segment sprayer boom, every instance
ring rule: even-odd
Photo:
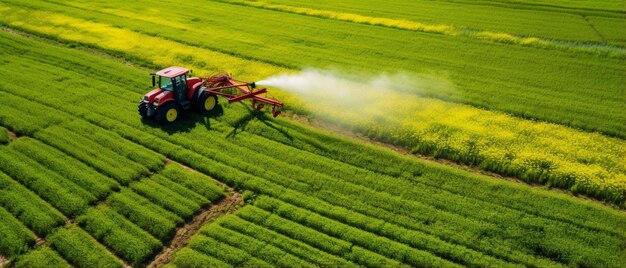
[[[220,74],[204,78],[202,78],[202,90],[205,92],[221,96],[227,99],[231,103],[242,101],[248,99],[252,99],[252,106],[254,109],[261,110],[267,105],[271,105],[271,111],[273,116],[276,117],[282,113],[282,107],[285,105],[280,101],[265,97],[259,96],[262,94],[267,94],[267,88],[261,88],[255,90],[256,86],[255,82],[247,82],[234,79],[227,75]]]

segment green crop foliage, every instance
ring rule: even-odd
[[[165,158],[163,155],[154,152],[134,143],[121,138],[116,134],[94,126],[89,124],[85,124],[79,121],[73,121],[63,125],[66,129],[70,129],[74,132],[81,135],[90,137],[90,139],[98,143],[98,144],[111,150],[117,154],[125,157],[148,168],[152,171],[158,170],[162,168]]]
[[[371,251],[402,262],[406,262],[413,266],[454,267],[454,264],[443,260],[429,253],[411,248],[381,237],[376,236],[358,229],[330,221],[326,221],[322,218],[307,217],[310,215],[298,215],[296,211],[291,211],[293,216],[302,219],[306,219],[304,225],[323,233],[327,233],[331,235],[368,249]],[[316,231],[308,230],[306,227],[283,220],[279,217],[273,217],[266,215],[268,218],[262,221],[256,222],[289,236],[301,239],[306,239],[302,237],[298,237],[299,234],[309,234],[310,239],[315,239],[316,235],[310,235]],[[482,257],[473,256],[467,258],[476,261]],[[249,220],[253,220],[253,218],[243,217]],[[469,251],[464,254],[473,254]],[[464,260],[454,260],[458,262]],[[312,243],[311,240],[306,242]],[[259,214],[258,211],[254,214]]]
[[[77,218],[77,222],[89,233],[94,237],[113,250],[118,255],[125,259],[133,266],[139,266],[144,263],[147,259],[163,247],[162,243],[141,229],[119,214],[109,208],[103,206],[99,206],[88,210],[85,214]]]
[[[10,176],[24,185],[65,214],[70,216],[79,214],[86,208],[89,202],[95,201],[95,197],[75,184],[55,173],[48,170],[44,167],[26,156],[9,149],[0,148],[0,169]]]
[[[11,144],[11,147],[37,161],[42,164],[47,168],[56,172],[65,178],[70,180],[90,192],[98,199],[102,199],[114,190],[119,189],[119,185],[116,181],[93,170],[83,163],[39,141],[25,137]]]
[[[68,228],[61,228],[49,235],[46,239],[57,252],[66,260],[73,265],[80,267],[123,267],[121,262],[111,254],[93,238],[83,230],[77,227],[73,226]]]
[[[626,46],[626,38],[624,35],[624,30],[623,30],[626,26],[626,21],[622,18],[614,17],[616,18],[597,16],[588,16],[586,18],[608,43],[618,45],[623,47]]]
[[[64,221],[63,215],[35,194],[0,171],[0,205],[12,214],[32,230],[38,234],[43,235],[47,234],[55,228],[62,225]]]
[[[201,205],[195,202],[188,197],[181,195],[175,191],[159,184],[155,179],[152,178],[148,179],[144,179],[131,185],[131,189],[145,197],[154,203],[179,216],[184,219],[191,217],[195,212],[201,208]]]
[[[183,220],[178,216],[153,203],[144,197],[130,190],[125,189],[118,193],[111,195],[107,201],[108,205],[114,210],[124,216],[129,220],[154,236],[164,242],[170,238],[177,225],[182,224]]]
[[[305,261],[275,246],[240,233],[222,227],[212,228],[206,228],[213,225],[208,225],[200,232],[222,243],[238,248],[242,249],[255,257],[275,266],[284,267],[291,267],[295,266],[302,267],[315,267],[315,265]]]
[[[7,144],[9,142],[8,131],[7,129],[1,126],[0,127],[0,144]]]
[[[214,202],[224,196],[224,189],[211,178],[201,173],[187,170],[179,164],[175,163],[170,163],[159,173],[172,181],[184,186],[206,198],[211,202]]]
[[[301,232],[303,228],[294,228],[293,233],[299,232],[295,240],[270,230],[245,221],[240,218],[233,217],[226,221],[222,221],[221,224],[223,226],[271,244],[299,257],[305,260],[320,266],[349,267],[356,267],[356,264],[336,256],[326,253],[320,249],[326,250],[334,254],[341,256],[345,256],[350,249],[342,248],[336,249],[331,246],[329,251],[328,244],[336,243],[341,244],[345,243],[331,237],[325,237],[321,234],[317,234],[313,236],[306,232]],[[327,244],[321,246],[313,242],[312,244],[308,239],[315,237],[315,241],[321,241],[326,240]],[[246,212],[243,210],[237,213],[241,218]],[[255,218],[254,212],[248,209],[248,214]],[[321,249],[310,246],[306,244],[317,246]],[[289,229],[293,225],[284,227]],[[366,263],[360,263],[363,265],[369,265]]]
[[[52,126],[36,133],[35,138],[39,139],[48,144],[61,150],[65,153],[83,161],[87,163],[93,168],[114,178],[122,185],[126,185],[149,172],[147,168],[122,156],[117,153],[98,144],[96,142],[78,134],[69,129],[58,126]]]
[[[0,96],[3,100],[4,105],[0,112],[0,125],[7,126],[11,130],[21,135],[29,135],[40,129],[50,125],[57,124],[63,121],[62,115],[46,106],[34,103],[25,104],[22,100],[3,91],[4,92],[0,92]],[[33,116],[31,112],[34,109],[43,113],[38,116]]]
[[[227,244],[221,243],[209,237],[202,235],[197,235],[189,242],[189,248],[194,250],[221,260],[235,267],[266,267],[271,265],[252,256],[243,250],[231,246]]]
[[[188,248],[184,248],[178,252],[172,262],[176,267],[231,267],[231,266],[221,261]]]
[[[22,223],[17,219],[13,217],[10,213],[1,207],[0,208],[0,255],[10,257],[14,257],[28,250],[28,248],[35,244],[35,235]]]
[[[40,247],[25,254],[19,257],[15,263],[14,267],[19,268],[66,268],[73,267],[53,250],[48,247]]]
[[[163,176],[159,175],[156,175],[150,178],[162,186],[187,199],[200,206],[201,207],[205,206],[211,202],[204,197],[197,193]]]

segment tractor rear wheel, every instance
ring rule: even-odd
[[[138,106],[138,111],[140,115],[144,118],[148,117],[148,105],[144,101],[140,101],[139,105]]]
[[[158,123],[162,124],[166,124],[175,122],[178,118],[180,114],[180,110],[179,106],[173,103],[168,103],[164,105],[157,108],[156,111],[155,119]]]
[[[205,113],[214,110],[218,103],[217,96],[213,94],[209,94],[205,92],[200,95],[196,104],[196,110],[199,112]]]

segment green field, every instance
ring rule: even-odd
[[[625,57],[624,8],[619,1],[443,1],[286,1],[159,1],[0,1],[0,95],[0,267],[142,267],[147,265],[181,267],[464,267],[623,267],[626,262],[626,168]],[[187,113],[173,125],[160,126],[137,115],[137,101],[151,89],[148,73],[172,65],[187,66],[201,75],[224,70],[253,81],[282,73],[295,74],[304,68],[355,76],[387,74],[411,76],[416,87],[381,91],[364,87],[355,93],[368,104],[356,110],[330,96],[297,94],[273,88],[272,93],[287,103],[287,117],[273,118],[246,105],[221,103],[217,111],[207,115]],[[183,231],[215,207],[226,215],[208,220],[180,247],[173,246]],[[169,259],[156,259],[167,247],[174,247]],[[447,159],[456,165],[413,155]]]

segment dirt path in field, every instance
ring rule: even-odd
[[[17,134],[9,130],[7,130],[7,134],[10,141],[12,141],[17,139],[20,137]]]
[[[196,234],[204,225],[213,221],[221,216],[235,212],[239,205],[243,204],[243,198],[241,194],[225,184],[220,184],[228,190],[227,196],[216,203],[198,212],[191,221],[187,223],[183,226],[177,229],[174,237],[170,242],[153,260],[147,267],[161,267],[171,261],[174,253],[186,246],[192,236]],[[197,172],[191,168],[183,165],[184,168]],[[167,158],[166,163],[173,162],[173,161]]]
[[[0,267],[8,267],[9,261],[7,258],[1,255],[0,256]]]

